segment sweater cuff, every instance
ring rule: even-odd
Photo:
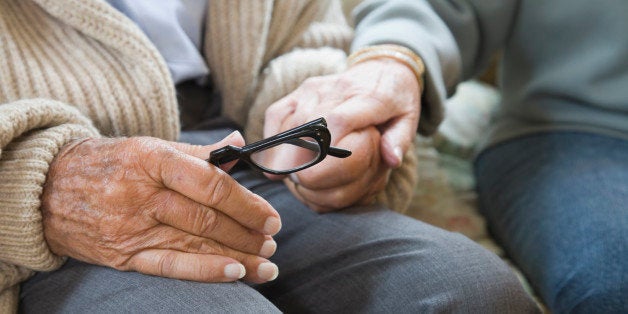
[[[46,244],[43,232],[42,217],[40,209],[41,203],[40,199],[50,164],[61,147],[78,138],[99,136],[98,132],[84,116],[73,107],[54,101],[37,99],[20,101],[8,104],[0,105],[0,141],[2,145],[0,153],[0,175],[3,179],[0,184],[0,261],[8,264],[21,266],[38,271],[53,270],[62,264],[63,259],[53,254]]]

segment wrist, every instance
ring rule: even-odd
[[[403,46],[391,44],[385,44],[381,45],[377,45],[365,47],[355,51],[348,57],[347,62],[349,67],[369,60],[385,58],[392,59],[405,65],[413,72],[422,93],[424,89],[424,77],[425,67],[422,59],[411,50]]]

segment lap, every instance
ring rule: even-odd
[[[559,132],[539,134],[509,141],[489,149],[481,154],[476,163],[476,171],[482,211],[486,215],[492,231],[511,256],[515,260],[550,307],[562,311],[584,310],[589,305],[596,307],[602,302],[609,311],[621,309],[627,310],[620,295],[628,292],[626,277],[628,252],[626,241],[628,234],[628,141],[584,133]]]
[[[40,273],[23,285],[21,301],[24,309],[44,309],[52,303],[61,311],[107,311],[117,306],[122,310],[135,307],[144,310],[161,309],[162,304],[175,307],[181,305],[193,311],[192,307],[206,311],[241,311],[248,308],[258,312],[278,310],[289,312],[394,312],[459,311],[506,312],[513,309],[531,310],[534,304],[526,295],[517,280],[499,258],[462,236],[439,229],[395,213],[380,206],[358,207],[334,213],[316,214],[295,199],[281,182],[273,182],[258,174],[247,170],[240,170],[232,174],[240,183],[269,201],[279,212],[282,218],[283,228],[275,238],[279,247],[271,260],[279,266],[280,274],[275,281],[259,285],[247,285],[240,282],[228,284],[206,284],[147,276],[135,273],[126,273],[72,261],[59,270],[51,273]]]
[[[19,310],[25,313],[124,313],[128,312],[153,313],[193,312],[198,313],[240,313],[245,312],[268,313],[280,313],[278,309],[256,291],[242,282],[209,284],[151,276],[133,272],[122,272],[106,267],[91,265],[71,259],[60,269],[49,273],[40,273],[22,285]]]
[[[315,213],[294,198],[281,182],[271,182],[261,175],[244,171],[233,174],[241,184],[268,200],[280,213],[283,223],[282,231],[275,237],[279,248],[271,260],[279,266],[280,274],[275,281],[254,287],[285,312],[421,312],[481,311],[510,312],[512,306],[524,312],[535,306],[527,296],[516,278],[499,258],[462,235],[443,230],[389,210],[381,206],[356,207],[326,214]]]

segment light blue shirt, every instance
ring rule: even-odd
[[[175,84],[188,80],[195,79],[205,83],[209,74],[209,68],[200,52],[202,49],[204,28],[207,8],[207,0],[162,0],[158,1],[148,0],[108,0],[106,1],[138,25],[156,47],[166,62]]]

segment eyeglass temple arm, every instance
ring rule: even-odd
[[[287,141],[294,145],[308,149],[314,151],[319,151],[319,145],[310,141],[305,140],[296,138]],[[334,157],[341,158],[345,158],[351,156],[351,151],[336,147],[330,146],[327,154]]]
[[[330,146],[328,151],[328,155],[339,158],[344,158],[349,157],[352,153],[351,151],[344,149],[332,146]]]
[[[238,159],[240,156],[239,148],[231,145],[226,146],[211,152],[208,161],[212,164],[216,166],[220,166],[221,165]]]

